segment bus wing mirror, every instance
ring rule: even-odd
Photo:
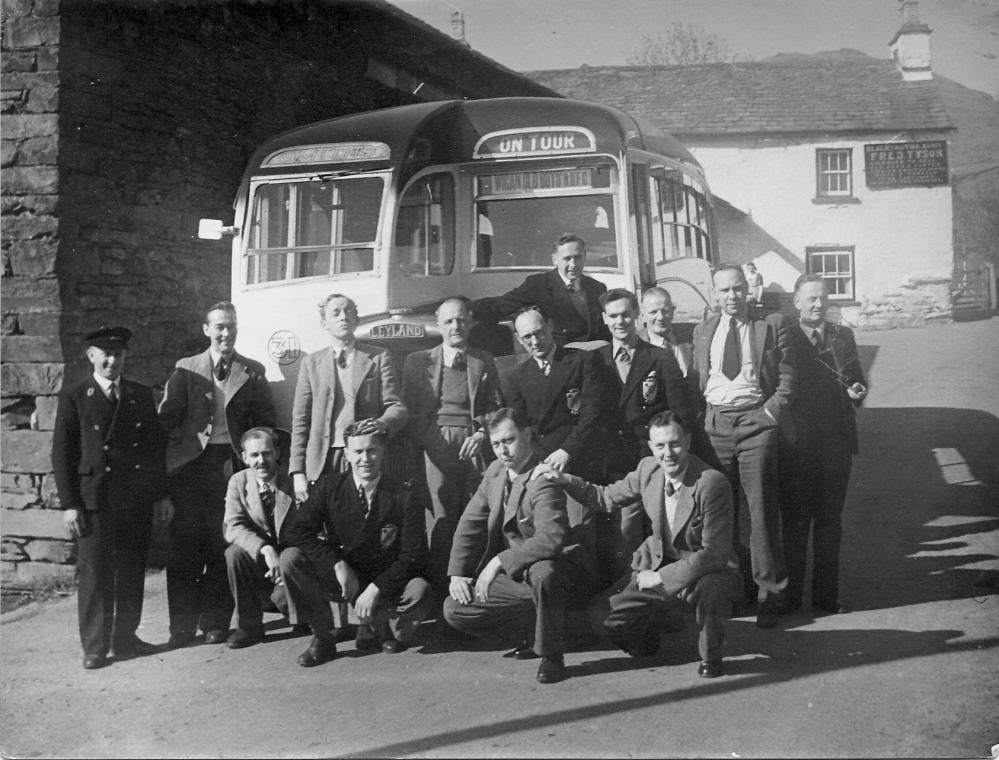
[[[199,219],[198,238],[206,240],[220,240],[225,235],[235,235],[239,233],[239,227],[235,226],[225,226],[221,220],[213,219]]]

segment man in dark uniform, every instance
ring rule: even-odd
[[[225,643],[234,606],[227,579],[223,521],[228,480],[236,470],[242,469],[240,442],[243,433],[254,427],[274,427],[276,415],[271,392],[262,364],[236,353],[237,319],[234,304],[221,302],[209,307],[202,330],[211,342],[208,349],[197,355],[180,359],[168,381],[159,409],[159,422],[168,435],[166,462],[174,511],[171,527],[171,543],[167,563],[167,586],[170,621],[170,645],[177,648],[192,643],[200,625],[207,644]]]
[[[127,345],[132,333],[125,327],[109,327],[87,334],[87,357],[93,367],[93,375],[60,393],[53,441],[52,460],[60,502],[69,536],[77,539],[79,628],[86,670],[106,666],[109,649],[116,660],[152,654],[157,648],[136,636],[142,610],[145,563],[150,540],[154,503],[165,495],[163,458],[165,440],[157,423],[155,406],[150,388],[122,377]],[[167,508],[160,502],[158,510]]]
[[[388,435],[380,421],[371,418],[351,423],[344,432],[346,457],[351,468],[345,472],[329,472],[316,481],[308,500],[294,513],[287,534],[288,547],[279,556],[280,573],[286,588],[291,623],[311,625],[314,636],[309,646],[298,658],[299,666],[313,667],[335,658],[337,651],[330,600],[352,603],[360,624],[355,642],[357,650],[379,649],[390,655],[406,650],[433,604],[426,575],[427,553],[424,510],[418,491],[382,472]]]
[[[478,299],[472,303],[472,313],[480,323],[493,323],[508,318],[527,306],[536,305],[552,320],[554,342],[560,347],[570,342],[611,339],[602,321],[599,297],[607,288],[601,282],[583,274],[586,255],[586,244],[579,236],[565,232],[555,243],[551,259],[555,267],[551,271],[528,276],[522,284],[503,295]]]
[[[851,329],[826,321],[828,298],[825,284],[820,275],[806,274],[799,278],[795,286],[794,303],[800,314],[799,327],[791,329],[798,367],[798,388],[790,409],[798,440],[792,445],[781,437],[779,465],[784,548],[788,571],[787,601],[792,608],[798,608],[802,601],[809,533],[813,538],[812,606],[824,612],[838,613],[847,611],[839,596],[839,554],[842,530],[841,521],[854,455],[858,450],[855,408],[866,396],[867,391],[854,337]]]

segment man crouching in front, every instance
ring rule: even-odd
[[[660,649],[660,634],[683,620],[677,615],[686,604],[694,608],[700,629],[699,648],[701,659],[698,674],[710,679],[723,674],[722,655],[724,628],[741,582],[732,547],[733,514],[731,490],[725,477],[690,454],[690,433],[681,419],[669,410],[651,418],[648,433],[651,456],[640,460],[637,469],[618,482],[603,487],[589,484],[579,478],[550,469],[542,477],[564,486],[569,495],[594,509],[608,511],[641,501],[652,531],[633,556],[633,572],[602,593],[589,608],[591,621],[600,623],[610,638],[631,656],[652,656]]]
[[[531,428],[517,410],[503,407],[490,417],[487,424],[491,444],[497,458],[487,470],[480,485],[463,512],[455,534],[448,571],[450,578],[449,596],[444,602],[444,617],[454,628],[473,635],[486,635],[499,626],[518,621],[527,629],[534,617],[534,647],[526,641],[509,655],[518,660],[541,656],[537,679],[542,683],[553,683],[565,679],[563,632],[566,607],[573,602],[585,602],[593,594],[597,579],[596,562],[582,543],[572,543],[564,490],[543,479],[531,479],[536,460],[531,443]]]
[[[307,502],[299,507],[288,533],[289,548],[281,554],[280,569],[287,591],[291,623],[309,623],[314,635],[309,647],[298,658],[299,665],[312,668],[336,657],[336,642],[330,600],[351,602],[360,623],[355,644],[358,650],[378,649],[390,654],[404,651],[413,640],[418,626],[430,612],[432,597],[426,576],[427,550],[424,510],[417,491],[381,473],[388,439],[384,427],[375,419],[353,422],[344,433],[349,471],[321,476]]]

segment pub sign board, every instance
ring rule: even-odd
[[[866,184],[869,189],[940,186],[949,184],[949,178],[946,140],[897,143],[870,144],[864,145],[865,157]]]

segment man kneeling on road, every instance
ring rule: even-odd
[[[597,580],[596,562],[582,543],[575,543],[567,514],[565,492],[555,484],[542,479],[531,479],[537,460],[531,445],[531,429],[521,412],[513,408],[502,408],[488,418],[489,439],[497,458],[487,470],[480,485],[463,512],[455,534],[448,571],[450,578],[449,596],[444,602],[444,617],[454,628],[475,635],[486,635],[498,626],[514,620],[527,629],[534,617],[534,640],[532,648],[526,641],[509,655],[517,659],[542,658],[536,677],[542,683],[553,683],[565,679],[563,632],[566,607],[574,602],[585,603],[595,591]]]
[[[651,525],[652,533],[634,554],[632,572],[603,593],[590,607],[591,620],[600,620],[605,631],[615,643],[632,656],[652,656],[660,649],[660,634],[672,626],[681,603],[694,606],[700,631],[699,644],[700,659],[699,676],[710,678],[721,675],[724,627],[741,583],[732,548],[733,514],[731,488],[726,478],[689,453],[690,435],[682,420],[669,410],[653,417],[649,423],[649,444],[652,455],[641,460],[637,469],[618,482],[602,487],[551,469],[541,477],[564,486],[569,495],[592,508],[609,511],[641,500]]]
[[[264,639],[263,616],[265,605],[271,611],[287,612],[287,603],[279,566],[279,557],[286,544],[286,527],[289,523],[288,515],[296,509],[292,479],[285,473],[279,472],[278,463],[280,453],[276,433],[271,428],[257,427],[247,431],[241,438],[242,458],[248,469],[236,473],[230,478],[225,503],[224,536],[229,545],[225,552],[227,573],[236,608],[236,629],[228,638],[227,647],[235,649],[251,646]]]
[[[355,643],[358,651],[379,648],[389,654],[405,651],[433,604],[426,575],[427,553],[424,507],[416,490],[381,473],[388,435],[376,419],[367,419],[349,424],[345,431],[345,453],[351,470],[326,474],[317,481],[308,501],[299,507],[288,533],[289,548],[280,555],[280,571],[287,590],[291,623],[309,622],[314,633],[312,642],[297,660],[302,667],[313,667],[336,657],[336,642],[330,600],[351,602],[360,623]]]

